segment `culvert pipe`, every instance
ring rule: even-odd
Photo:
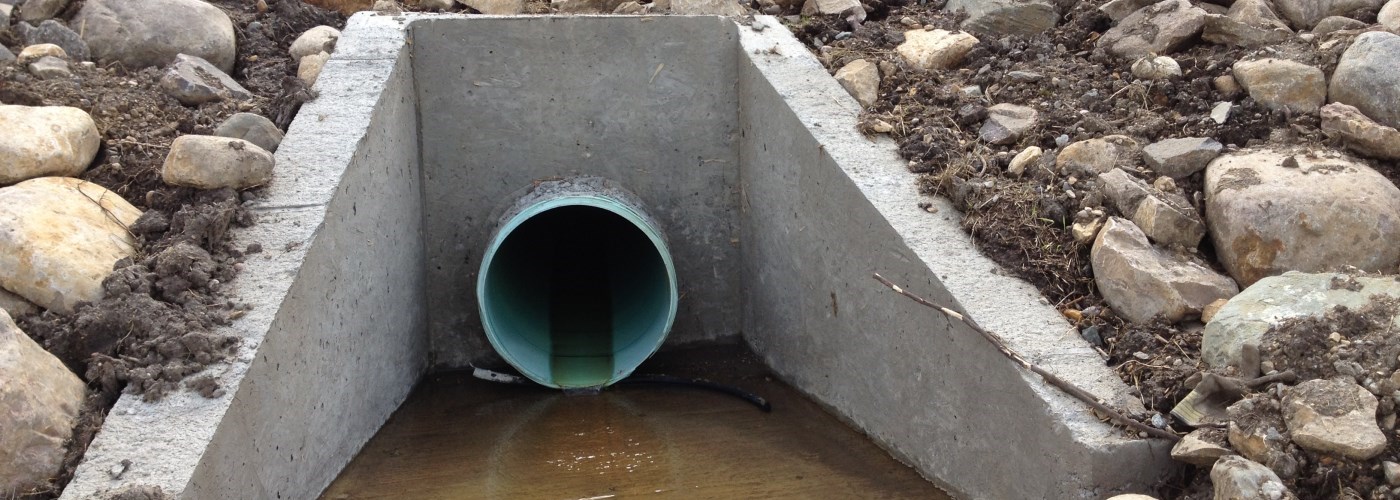
[[[662,231],[632,194],[599,178],[539,182],[507,210],[486,249],[477,278],[476,289],[480,315],[487,338],[497,353],[526,377],[544,386],[565,389],[605,387],[626,377],[661,347],[675,320],[679,297],[674,263]]]

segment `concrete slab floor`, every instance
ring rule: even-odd
[[[596,499],[644,496],[656,498],[899,498],[942,500],[948,496],[790,387],[778,381],[743,345],[729,344],[674,350],[651,359],[638,372],[707,378],[740,387],[769,399],[775,409],[769,414],[736,397],[688,387],[649,385],[618,385],[596,396],[571,396],[534,386],[513,386],[481,381],[462,371],[427,375],[404,404],[323,494],[322,500],[511,498]]]

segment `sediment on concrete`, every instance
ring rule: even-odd
[[[943,200],[921,196],[890,140],[862,137],[855,128],[859,107],[775,18],[758,17],[759,31],[716,17],[591,17],[382,16],[365,13],[352,18],[316,85],[319,97],[304,106],[277,153],[276,178],[252,207],[260,223],[233,235],[238,245],[262,244],[232,288],[232,299],[254,307],[229,330],[245,339],[235,362],[210,369],[228,393],[212,400],[185,391],[153,404],[128,395],[119,401],[64,498],[79,498],[123,484],[151,484],[189,498],[305,498],[317,496],[403,399],[426,370],[459,367],[492,354],[475,316],[474,277],[494,220],[537,180],[583,175],[608,177],[639,196],[668,233],[683,294],[671,344],[742,337],[783,377],[930,479],[965,497],[1087,498],[1150,485],[1169,468],[1166,443],[1132,439],[1093,418],[1086,407],[1012,364],[974,333],[888,291],[869,277],[875,271],[971,316],[1033,362],[1123,408],[1137,404],[1120,381],[1030,285],[996,273],[958,226],[958,214]],[[108,474],[125,459],[132,462],[119,480]],[[917,206],[921,201],[938,208],[933,216]]]

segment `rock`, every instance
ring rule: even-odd
[[[1176,179],[1184,178],[1202,170],[1222,152],[1224,146],[1213,138],[1188,137],[1184,138],[1168,139],[1145,146],[1142,151],[1144,160],[1156,173]]]
[[[1354,106],[1367,116],[1384,125],[1400,129],[1400,65],[1394,63],[1400,59],[1400,35],[1374,31],[1359,35],[1352,44],[1343,54],[1332,76],[1329,97],[1332,101]]]
[[[1340,31],[1359,30],[1367,28],[1369,25],[1363,22],[1353,19],[1341,16],[1329,16],[1318,22],[1312,30],[1313,35],[1321,35]]]
[[[1268,0],[1237,0],[1224,15],[1212,15],[1207,17],[1202,33],[1202,39],[1212,43],[1243,47],[1254,47],[1281,42],[1290,38],[1294,34],[1271,8]]]
[[[1323,149],[1304,155],[1294,155],[1265,147],[1217,157],[1206,169],[1204,190],[1207,219],[1211,221],[1210,231],[1219,259],[1232,276],[1245,287],[1262,278],[1291,270],[1314,272],[1334,270],[1348,265],[1371,271],[1393,269],[1400,263],[1400,246],[1392,244],[1400,237],[1400,189],[1374,170],[1339,153]]]
[[[62,48],[69,58],[79,61],[87,61],[90,57],[90,52],[88,46],[77,33],[55,20],[45,20],[36,28],[26,23],[21,23],[15,26],[15,32],[23,38],[26,45],[41,44],[53,44]]]
[[[1231,113],[1233,106],[1233,104],[1229,102],[1217,102],[1212,108],[1210,115],[1211,120],[1219,124],[1224,124],[1228,119]]]
[[[1363,387],[1351,382],[1316,379],[1302,382],[1285,391],[1283,398],[1283,417],[1294,442],[1303,448],[1325,454],[1340,455],[1357,460],[1369,460],[1385,450],[1388,441],[1376,422],[1377,398]]]
[[[1099,10],[1107,16],[1113,21],[1118,22],[1141,9],[1155,3],[1160,0],[1112,0],[1099,7]]]
[[[1112,206],[1121,214],[1133,215],[1142,200],[1152,195],[1152,192],[1143,181],[1135,178],[1122,169],[1115,168],[1098,176],[1099,181],[1103,186],[1103,191]]]
[[[446,11],[454,7],[456,3],[454,0],[420,0],[418,4],[418,8],[434,11]]]
[[[235,100],[244,100],[252,98],[252,94],[229,76],[209,62],[198,57],[179,53],[160,79],[160,87],[167,93],[186,105],[194,106],[208,102],[228,99]]]
[[[134,255],[134,239],[125,229],[142,214],[120,196],[92,183],[67,177],[40,177],[0,189],[0,285],[41,307],[67,314],[78,301],[94,301],[102,298],[101,282],[111,271],[116,261]]]
[[[1280,478],[1267,467],[1238,456],[1230,455],[1219,458],[1210,472],[1214,498],[1218,500],[1279,500],[1292,497]]]
[[[1165,193],[1154,190],[1151,195],[1143,198],[1131,214],[1131,220],[1153,241],[1165,246],[1178,245],[1189,249],[1197,247],[1207,231],[1205,224],[1199,215],[1181,195]]]
[[[1153,181],[1152,186],[1157,190],[1168,193],[1177,192],[1178,187],[1172,177],[1162,176]]]
[[[321,25],[312,28],[302,33],[290,46],[289,53],[294,60],[298,61],[306,56],[326,52],[333,52],[341,33],[338,29],[329,26]]]
[[[1383,473],[1388,485],[1393,486],[1400,486],[1400,463],[1388,461],[1383,461],[1382,463]]]
[[[1156,57],[1146,57],[1134,62],[1131,68],[1131,72],[1135,77],[1146,80],[1164,80],[1182,76],[1182,71],[1178,62],[1173,58],[1166,56],[1158,56]]]
[[[847,64],[836,72],[835,78],[860,104],[862,108],[867,108],[873,105],[877,99],[880,80],[880,74],[876,65],[863,59],[857,59]]]
[[[1331,137],[1340,138],[1347,148],[1366,156],[1384,160],[1400,160],[1400,132],[1395,128],[1384,126],[1367,117],[1354,107],[1340,103],[1332,103],[1321,108],[1322,130]]]
[[[39,308],[22,297],[0,287],[0,311],[6,312],[12,317],[18,317],[38,312]]]
[[[1039,114],[1034,108],[1006,103],[1000,103],[988,109],[988,117],[983,123],[979,131],[979,138],[985,142],[1001,145],[1016,143],[1022,135],[1034,128],[1038,124]]]
[[[1084,140],[1070,144],[1063,149],[1056,158],[1056,165],[1059,172],[1088,177],[1107,172],[1123,164],[1128,164],[1141,149],[1136,141],[1129,137],[1121,135],[1111,135],[1106,137]]]
[[[1033,165],[1041,160],[1043,156],[1043,149],[1037,146],[1030,146],[1020,152],[1009,161],[1007,172],[1014,176],[1019,176],[1023,174],[1028,166]]]
[[[645,6],[633,0],[629,0],[619,5],[612,13],[616,15],[637,15],[647,13],[648,6]],[[761,22],[758,30],[761,31],[763,25]],[[520,6],[523,8],[523,1]]]
[[[1203,323],[1208,324],[1212,320],[1222,307],[1223,307],[1228,303],[1228,299],[1220,299],[1215,301],[1203,308],[1200,320]]]
[[[0,129],[5,131],[0,137],[0,186],[42,176],[75,176],[83,172],[95,157],[100,145],[100,135],[92,118],[79,108],[55,106],[33,107],[0,104]]]
[[[1207,13],[1203,10],[1192,6],[1188,0],[1163,0],[1148,7],[1139,10],[1125,18],[1116,26],[1106,31],[1097,41],[1097,45],[1111,55],[1127,59],[1136,59],[1153,55],[1166,55],[1180,49],[1199,35],[1204,25]]]
[[[896,51],[906,63],[915,68],[926,70],[938,70],[947,69],[957,66],[978,42],[978,38],[963,32],[952,33],[941,29],[929,31],[918,29],[904,32],[905,41],[896,47]]]
[[[371,8],[374,11],[382,14],[391,15],[399,15],[403,13],[403,8],[396,0],[375,0]]]
[[[21,64],[27,64],[44,57],[51,57],[64,58],[68,57],[65,51],[60,47],[54,44],[37,44],[27,46],[23,48],[17,58],[17,62]]]
[[[1288,451],[1290,441],[1281,417],[1277,412],[1260,408],[1266,404],[1267,396],[1257,395],[1234,403],[1226,410],[1227,430],[1227,439],[1232,448],[1245,458],[1265,466],[1279,476],[1286,478],[1296,477],[1299,469],[1299,463]]]
[[[1123,494],[1110,497],[1106,500],[1157,500],[1156,498],[1148,495],[1138,494]]]
[[[1098,233],[1105,223],[1106,215],[1102,210],[1095,209],[1091,210],[1086,209],[1077,214],[1074,222],[1071,227],[1071,233],[1074,240],[1077,244],[1084,245],[1091,244],[1096,238]]]
[[[1358,291],[1332,287],[1333,280],[1348,276],[1328,273],[1316,274],[1289,272],[1279,276],[1267,277],[1253,284],[1226,303],[1205,327],[1202,337],[1202,361],[1213,368],[1239,366],[1246,345],[1259,350],[1264,335],[1274,324],[1293,318],[1320,317],[1337,305],[1355,309],[1367,304],[1373,295],[1384,295],[1400,299],[1400,283],[1388,278],[1354,277],[1361,287]],[[1394,319],[1396,331],[1400,331],[1400,316]]]
[[[713,15],[735,17],[746,15],[747,11],[736,0],[671,0],[671,12],[678,15]],[[862,8],[859,13],[865,14]]]
[[[1286,109],[1299,113],[1315,113],[1327,99],[1327,86],[1326,77],[1320,69],[1304,64],[1283,59],[1266,58],[1254,60],[1236,62],[1233,67],[1233,75],[1252,98],[1271,109],[1279,110]]]
[[[801,10],[801,14],[805,16],[822,15],[840,15],[845,14],[853,9],[864,10],[858,0],[806,0]]]
[[[298,78],[304,82],[309,88],[314,85],[326,63],[330,57],[330,53],[322,52],[301,58],[297,72]]]
[[[1343,15],[1358,10],[1363,9],[1373,12],[1380,8],[1384,0],[1273,0],[1275,8],[1296,28],[1300,30],[1311,29],[1325,17]]]
[[[185,135],[177,138],[172,142],[169,153],[162,166],[162,179],[166,184],[206,189],[231,188],[241,190],[266,184],[271,181],[274,162],[272,154],[250,142],[244,140],[213,136]]]
[[[67,61],[53,56],[46,56],[28,65],[28,71],[32,74],[41,79],[67,78],[72,76]]]
[[[0,44],[0,64],[8,64],[14,62],[16,59],[16,55],[7,48]]]
[[[85,394],[85,384],[55,357],[47,352],[17,327],[8,314],[0,310],[0,382],[0,421],[5,425],[0,425],[0,492],[21,492],[42,487],[59,472],[66,452],[66,441],[71,437]]]
[[[461,2],[465,5],[483,14],[492,15],[512,15],[521,14],[524,10],[525,4],[524,0],[466,0]]]
[[[234,138],[246,140],[269,152],[275,152],[284,136],[283,132],[277,128],[275,124],[265,117],[251,113],[236,113],[228,118],[217,127],[214,132],[215,136]]]
[[[1377,16],[1377,22],[1388,30],[1394,33],[1400,34],[1400,1],[1394,0],[1389,0],[1379,12]]]
[[[63,9],[67,7],[71,0],[24,0],[18,7],[19,12],[17,16],[20,20],[28,22],[37,22],[51,19],[57,16]]]
[[[1214,429],[1198,429],[1183,437],[1172,449],[1170,453],[1171,458],[1178,461],[1198,466],[1212,466],[1219,458],[1232,453],[1227,444],[1225,437],[1221,431]]]
[[[205,59],[226,73],[232,70],[235,62],[235,36],[233,26],[227,15],[217,7],[199,0],[86,0],[72,24],[83,27],[82,38],[92,50],[92,55],[102,63],[120,62],[130,70],[153,66],[162,67],[171,63],[179,53]]]
[[[1239,85],[1237,80],[1231,74],[1224,74],[1212,80],[1214,88],[1223,96],[1229,98],[1234,98],[1244,91]]]
[[[1096,283],[1106,300],[1118,314],[1133,322],[1146,322],[1157,316],[1173,322],[1198,314],[1204,306],[1218,299],[1231,297],[1239,292],[1235,283],[1228,278],[1182,256],[1153,247],[1144,233],[1128,220],[1112,217],[1101,230],[1091,250],[1091,263]]]
[[[950,0],[945,4],[944,11],[951,13],[961,11],[967,12],[967,18],[959,25],[962,29],[975,32],[992,34],[997,37],[1006,36],[1030,37],[1047,32],[1056,26],[1059,19],[1059,13],[1054,3],[1049,0]]]

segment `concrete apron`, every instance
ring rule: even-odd
[[[1093,498],[1149,487],[1171,470],[1167,442],[1131,439],[1093,417],[1087,407],[1012,364],[975,333],[885,289],[869,277],[874,271],[972,317],[1030,360],[1124,409],[1142,409],[1118,378],[1031,285],[1002,275],[975,249],[948,201],[920,195],[891,140],[857,133],[858,105],[775,18],[759,17],[751,28],[717,17],[508,17],[360,14],[351,18],[333,55],[278,151],[276,178],[255,203],[258,225],[234,233],[235,246],[263,245],[231,287],[233,300],[254,306],[226,331],[244,338],[234,361],[210,369],[227,392],[212,400],[184,390],[153,404],[125,394],[114,408],[62,498],[83,498],[125,485],[154,485],[185,498],[311,498],[317,496],[399,405],[422,374],[494,357],[477,321],[473,284],[492,220],[536,180],[582,174],[613,179],[642,198],[669,233],[683,298],[669,345],[742,336],[780,376],[956,496],[979,498]],[[917,206],[921,201],[939,209],[932,215]]]

